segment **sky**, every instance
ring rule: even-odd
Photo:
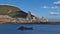
[[[25,12],[31,11],[31,14],[36,15],[34,16],[41,17],[42,16],[46,18],[53,18],[60,19],[60,0],[0,0],[0,5],[4,5],[3,4],[15,6],[19,8]]]

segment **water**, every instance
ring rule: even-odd
[[[48,24],[50,25],[46,24],[1,24],[0,27],[0,34],[60,34],[60,25],[52,25]],[[33,27],[33,30],[17,30],[20,26],[31,27]]]

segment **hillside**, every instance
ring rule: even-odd
[[[0,15],[10,15],[16,13],[16,11],[20,11],[20,9],[14,6],[4,5],[0,5]]]
[[[0,15],[8,15],[12,17],[21,18],[26,18],[27,17],[27,13],[18,8],[14,6],[6,5],[0,5]],[[31,16],[33,16],[32,14]]]

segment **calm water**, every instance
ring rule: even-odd
[[[0,27],[0,34],[60,34],[60,25],[53,25],[41,24],[1,24]],[[33,27],[34,30],[22,30],[24,31],[20,30],[16,30],[21,26],[29,27]]]

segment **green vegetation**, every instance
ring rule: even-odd
[[[19,18],[26,18],[27,17],[27,13],[18,8],[14,6],[4,5],[0,5],[0,15],[8,15],[12,17]],[[31,15],[32,17],[34,16],[32,15]]]
[[[20,11],[20,9],[16,7],[7,5],[0,5],[0,15],[12,15],[16,13],[16,11]]]

